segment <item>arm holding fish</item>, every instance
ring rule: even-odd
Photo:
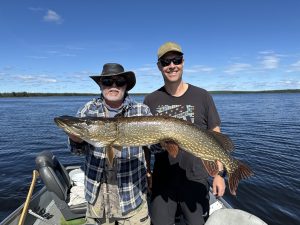
[[[207,97],[208,108],[207,109],[207,124],[208,130],[219,133],[221,133],[221,129],[220,126],[221,122],[217,109],[213,100],[212,96],[208,94]],[[225,181],[224,177],[221,176],[217,174],[213,176],[213,194],[220,197],[224,195],[225,189],[226,188]],[[224,169],[223,164],[219,161],[217,161],[218,172],[219,171],[224,171]]]
[[[224,177],[221,176],[217,174],[217,175],[214,176],[213,181],[213,194],[218,196],[219,197],[223,196],[225,192],[226,184],[225,186],[225,181]],[[218,171],[223,171],[224,169],[223,164],[219,161],[217,161]],[[220,127],[218,126],[217,126],[211,130],[221,133]]]

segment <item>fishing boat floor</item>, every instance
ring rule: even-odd
[[[43,215],[42,215],[36,211],[30,210],[28,214],[29,217],[33,217],[37,218],[33,225],[49,225],[68,224],[68,222],[64,220],[64,218],[61,212],[56,205],[53,199],[50,202],[45,209],[41,209],[43,210],[45,215],[48,214],[47,218],[43,217]],[[213,196],[211,196],[210,201],[210,210],[211,210],[210,214],[215,211],[221,208],[228,208],[221,201],[217,201],[217,199]],[[180,220],[181,219],[177,218],[176,224],[180,224]],[[72,224],[76,221],[70,221],[69,220],[70,224]]]
[[[54,225],[63,218],[63,216],[61,212],[57,207],[55,204],[54,200],[52,200],[49,204],[46,209],[45,209],[47,213],[52,217],[49,218],[44,220],[40,219],[37,218],[36,223],[35,221],[34,225],[47,225],[51,224]]]

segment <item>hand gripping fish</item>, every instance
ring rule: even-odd
[[[180,148],[202,159],[209,174],[213,176],[217,174],[218,170],[216,163],[217,159],[225,166],[228,176],[228,180],[230,192],[235,195],[240,180],[247,178],[253,174],[249,167],[231,156],[230,153],[234,148],[232,142],[226,135],[219,133],[202,129],[191,123],[177,118],[161,116],[120,117],[114,118],[100,118],[88,117],[80,118],[68,116],[61,116],[54,119],[55,123],[67,133],[72,134],[97,147],[113,147],[117,149],[121,147],[146,146],[172,140],[178,144]]]

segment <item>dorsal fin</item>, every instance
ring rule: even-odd
[[[118,113],[113,117],[118,118],[125,117],[125,113],[127,112],[128,108],[129,107],[124,106],[121,112]]]
[[[213,136],[213,137],[222,147],[225,151],[229,152],[229,153],[234,151],[235,148],[233,143],[231,139],[226,135],[219,132],[212,131],[208,131],[211,136]]]

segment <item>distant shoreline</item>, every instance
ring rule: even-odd
[[[38,97],[57,96],[99,96],[99,93],[40,93],[22,92],[11,92],[7,93],[0,93],[0,98],[3,97]],[[214,94],[241,94],[270,93],[300,93],[300,89],[286,89],[282,90],[275,90],[255,91],[209,91],[209,93]],[[148,93],[129,93],[132,95],[138,96],[150,94]]]

